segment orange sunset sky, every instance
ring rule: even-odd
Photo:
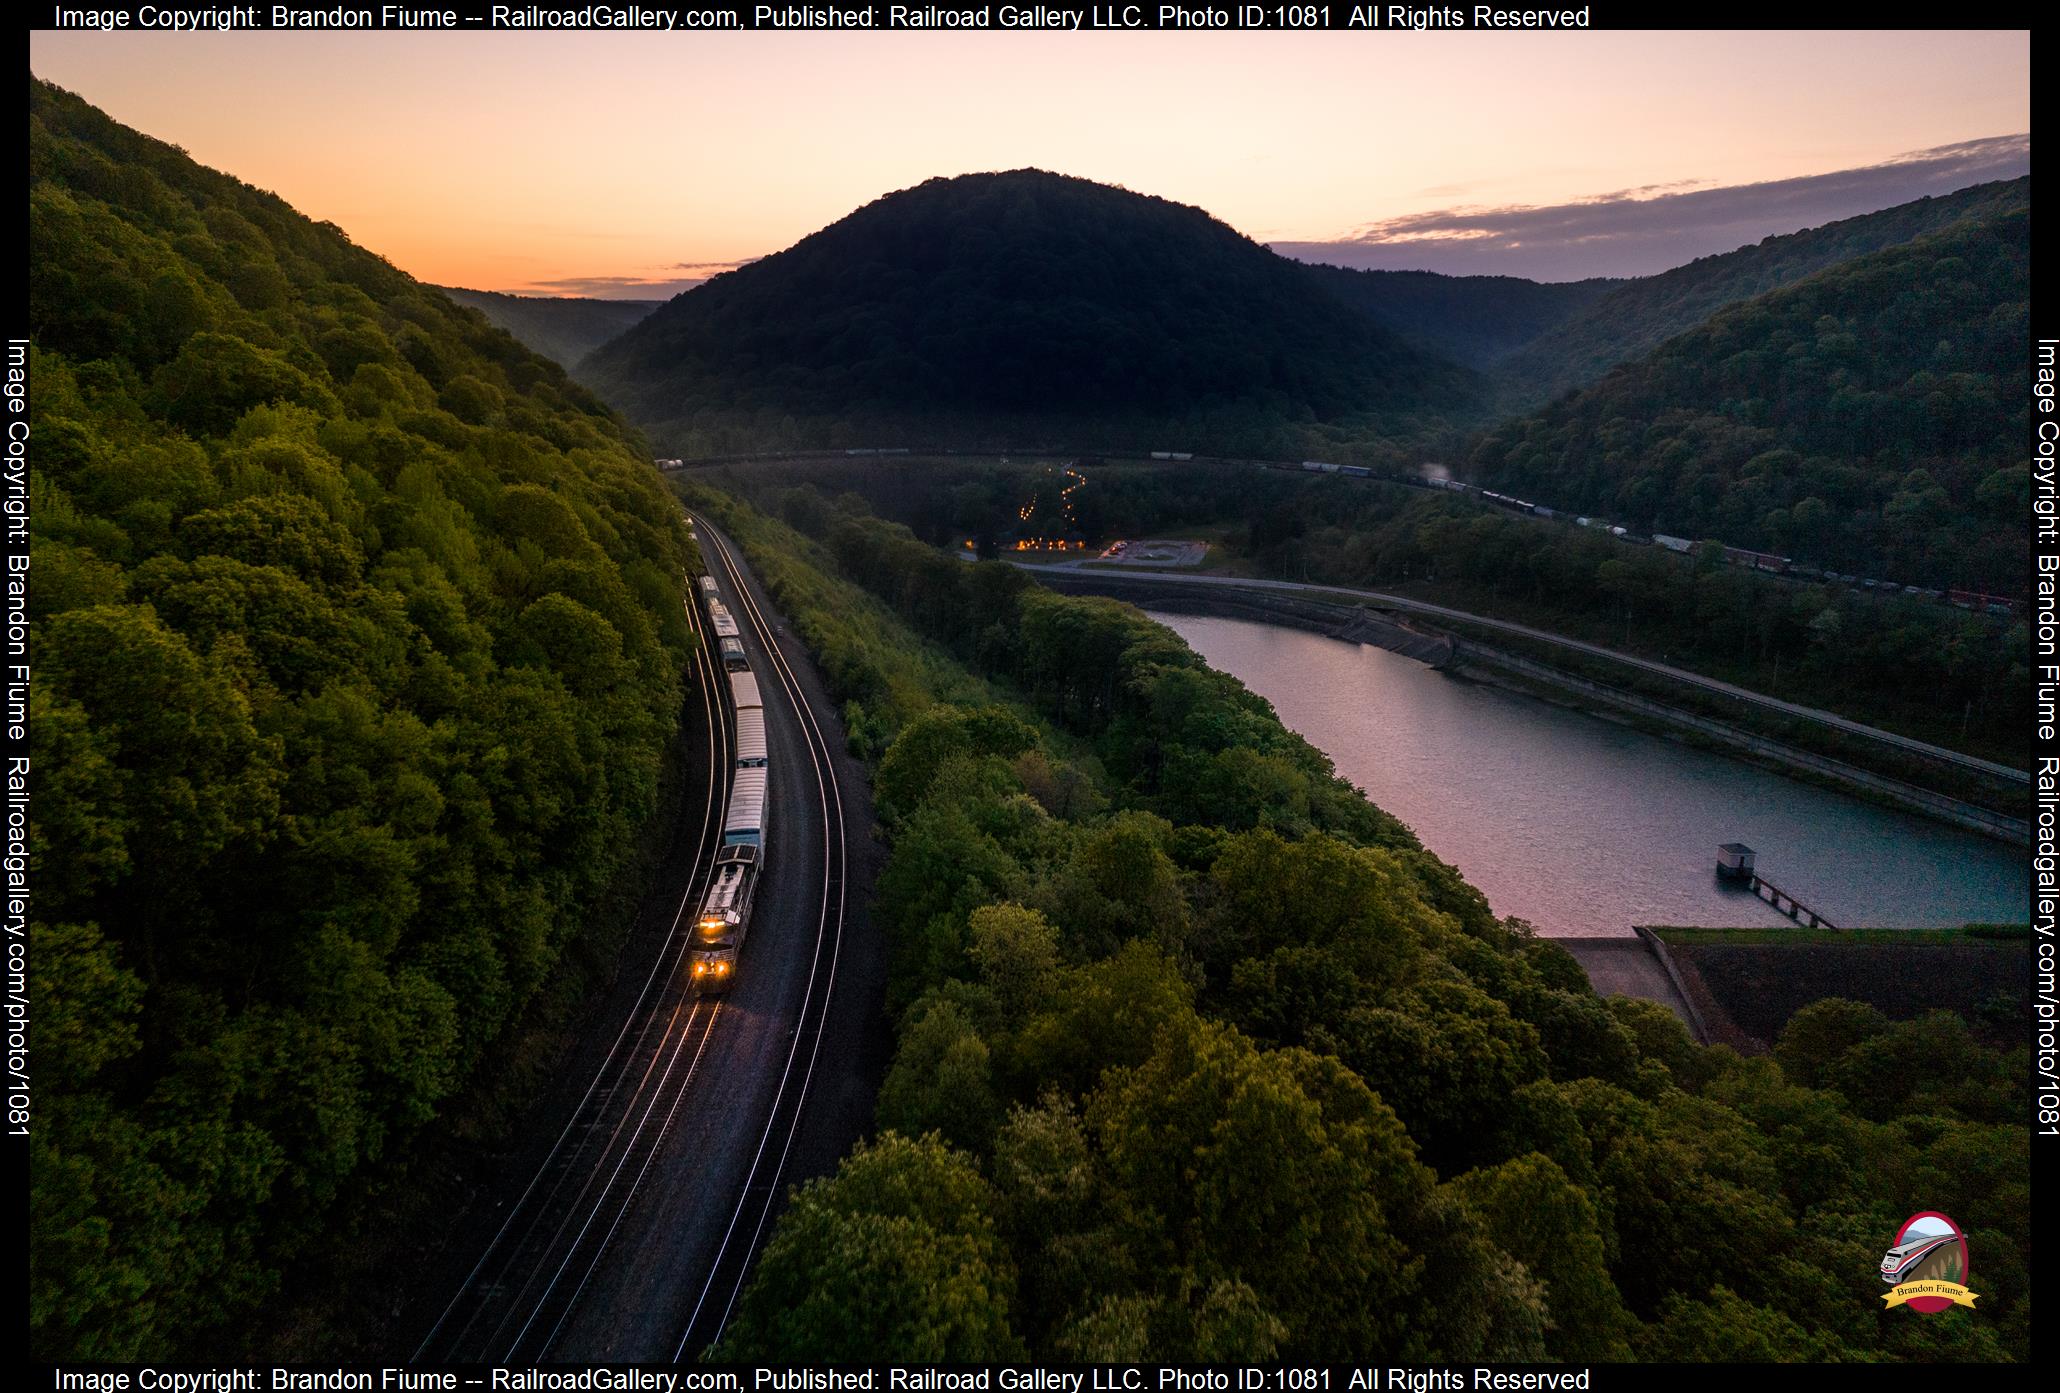
[[[2028,168],[2029,40],[2027,33],[1207,34],[47,34],[31,35],[31,70],[207,163],[274,191],[425,281],[535,293],[663,294],[725,265],[777,250],[883,193],[939,175],[1036,165],[1202,206],[1249,235],[1319,259],[1532,275],[1639,274],[1775,232]],[[1821,175],[1875,169],[1825,203]],[[1484,243],[1479,210],[1523,214]],[[1956,149],[1911,184],[1912,153]],[[1364,255],[1334,257],[1322,248],[1348,242]],[[1723,190],[1768,186],[1741,204]],[[1651,228],[1660,210],[1683,227]]]

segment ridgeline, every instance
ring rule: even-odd
[[[269,194],[212,171],[32,77],[29,116],[35,619],[33,980],[39,1067],[30,1154],[30,1352],[42,1360],[201,1359],[274,1346],[252,1315],[291,1271],[348,1237],[343,1216],[485,1063],[508,1025],[548,987],[655,806],[691,638],[680,609],[692,547],[635,438],[584,389],[489,323]]]
[[[2023,412],[2014,395],[2029,331],[2029,213],[2022,209],[1954,223],[1940,232],[1848,262],[1730,308],[1592,386],[1488,434],[1466,469],[1482,484],[1616,519],[1633,527],[1792,555],[1816,565],[1917,583],[2025,594],[2029,579],[2023,539],[2031,479],[2023,457]]]
[[[2029,208],[2029,176],[2015,180],[1988,183],[1761,241],[1728,253],[1704,257],[1661,274],[1627,281],[1536,336],[1496,366],[1503,410],[1526,408],[1601,378],[1616,364],[1640,357],[1733,304],[1781,289],[1846,261],[1909,242],[1959,223]]]
[[[661,304],[662,300],[615,300],[521,296],[498,292],[442,287],[444,293],[460,304],[480,311],[487,319],[526,346],[571,371],[589,354],[642,320]]]
[[[1263,444],[1307,439],[1311,424],[1406,420],[1463,408],[1480,389],[1471,372],[1420,351],[1325,290],[1313,269],[1280,257],[1197,209],[1037,170],[936,179],[880,199],[800,242],[681,295],[586,360],[580,373],[675,454],[806,444],[997,443],[1030,439],[1149,444],[1190,435]]]

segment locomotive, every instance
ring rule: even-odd
[[[699,994],[725,993],[735,982],[741,950],[749,930],[753,901],[763,871],[769,768],[763,704],[755,674],[751,670],[734,622],[708,580],[704,578],[712,622],[718,632],[737,735],[722,842],[694,924],[689,956],[691,987]],[[731,634],[721,634],[724,620],[728,620]]]

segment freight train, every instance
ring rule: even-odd
[[[735,639],[740,637],[740,630],[732,614],[722,603],[719,595],[710,593],[707,600],[707,607],[710,625],[718,639]]]
[[[712,578],[702,577],[702,585],[719,640],[736,728],[736,744],[721,845],[695,922],[689,956],[691,989],[700,994],[726,993],[736,978],[741,950],[749,930],[755,894],[765,869],[769,763],[763,704],[756,676],[751,670],[733,619],[720,601]],[[726,620],[731,633],[721,633]]]

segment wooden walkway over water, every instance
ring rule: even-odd
[[[1744,887],[1794,922],[1814,928],[1836,929],[1836,925],[1760,876],[1755,869],[1756,852],[1750,846],[1734,842],[1719,846],[1716,870],[1719,880]]]
[[[1751,876],[1749,887],[1754,894],[1797,923],[1813,928],[1836,929],[1836,925],[1755,873]]]

